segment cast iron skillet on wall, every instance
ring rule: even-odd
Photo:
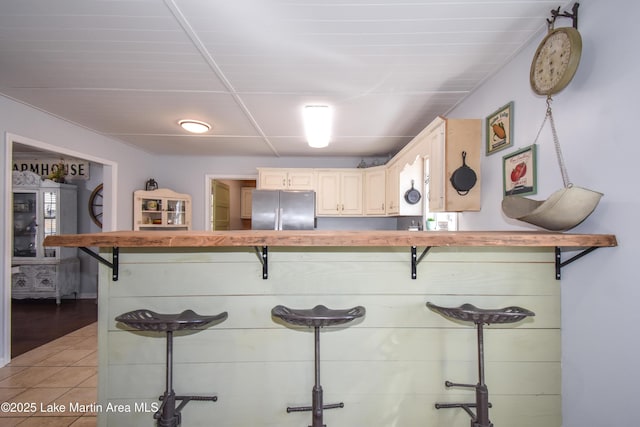
[[[411,183],[411,188],[405,192],[404,198],[407,203],[412,205],[416,204],[420,201],[421,197],[421,193],[416,189],[414,187],[414,180],[412,180]]]
[[[468,194],[469,190],[473,188],[477,181],[477,177],[475,172],[470,167],[466,165],[466,151],[462,151],[462,166],[455,170],[451,176],[450,181],[452,185],[459,195],[463,196]]]

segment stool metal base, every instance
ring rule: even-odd
[[[313,327],[314,329],[314,346],[315,382],[312,391],[312,406],[307,406],[287,407],[287,413],[308,411],[312,411],[312,425],[308,427],[326,427],[323,421],[323,410],[328,409],[344,408],[344,403],[323,404],[323,390],[320,384],[320,328],[327,326],[341,325],[352,321],[365,315],[365,308],[360,306],[344,310],[332,310],[320,304],[312,309],[291,309],[282,305],[278,305],[272,309],[272,316],[278,318],[291,325]]]
[[[137,330],[146,331],[162,332],[166,334],[166,388],[164,394],[158,398],[162,402],[159,409],[154,414],[153,418],[157,420],[158,427],[178,427],[181,423],[181,410],[191,401],[206,401],[217,402],[217,396],[176,396],[173,387],[173,331],[192,330],[197,330],[220,323],[227,319],[227,312],[209,316],[201,316],[191,310],[186,310],[178,314],[161,314],[145,309],[140,309],[117,316],[115,320]],[[180,401],[180,405],[176,406],[176,401]]]
[[[191,401],[207,401],[216,402],[218,398],[215,396],[176,396],[172,390],[169,394],[166,393],[159,397],[159,399],[162,403],[159,409],[154,414],[154,419],[158,420],[157,425],[160,427],[178,427],[181,423],[181,410]],[[180,404],[176,407],[176,401],[180,401]]]
[[[427,307],[446,317],[459,321],[473,322],[477,329],[478,359],[478,383],[474,385],[457,383],[445,381],[445,387],[462,387],[476,389],[476,403],[435,403],[435,409],[462,408],[471,418],[471,427],[494,427],[489,418],[489,410],[492,406],[489,400],[488,388],[485,383],[484,366],[484,352],[483,325],[495,323],[499,324],[514,323],[536,314],[523,308],[513,306],[495,310],[478,308],[469,303],[456,308],[443,307],[427,302]],[[475,408],[475,414],[471,408]]]
[[[488,390],[486,384],[477,384],[477,385],[453,383],[449,381],[445,381],[445,387],[459,387],[474,388],[476,391],[476,403],[436,403],[434,408],[438,409],[461,408],[471,417],[471,427],[493,427],[493,425],[489,419],[488,409],[492,407],[492,405],[488,400]],[[471,408],[475,408],[476,412],[474,413]]]

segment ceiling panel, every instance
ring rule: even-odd
[[[184,131],[176,123],[182,119],[194,119],[209,122],[213,127],[211,133],[217,135],[224,134],[244,136],[257,136],[254,128],[229,94],[196,92],[187,94],[183,93],[152,91],[68,90],[54,90],[16,90],[25,101],[32,104],[37,103],[47,111],[56,110],[61,117],[73,117],[75,122],[83,124],[101,133],[114,135],[143,134],[161,135],[168,134],[185,135]],[[7,90],[8,95],[13,95],[14,90]]]
[[[385,156],[396,152],[437,115],[444,115],[533,38],[541,38],[551,9],[571,3],[542,0],[376,0],[75,0],[40,0],[0,1],[0,93],[54,115],[157,154],[291,156]],[[309,149],[304,142],[300,111],[304,104],[323,102],[336,108],[333,140],[326,150]],[[194,118],[209,122],[215,127],[208,135],[187,135],[175,125],[180,118]]]
[[[231,135],[225,136],[200,135],[196,136],[182,135],[125,135],[122,139],[128,143],[142,148],[147,151],[163,155],[190,156],[274,156],[273,152],[261,137],[243,137]]]

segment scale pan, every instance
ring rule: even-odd
[[[502,209],[506,216],[535,225],[550,231],[566,231],[576,226],[586,219],[595,208],[604,194],[579,187],[571,186],[557,191],[544,201],[538,201],[515,195],[505,197],[502,202]]]

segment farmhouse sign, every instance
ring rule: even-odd
[[[59,169],[61,163],[63,164],[67,173],[66,175],[66,179],[73,180],[89,180],[89,162],[81,160],[75,159],[45,158],[37,159],[14,159],[13,164],[13,171],[24,171],[26,170],[34,172],[41,176],[45,177]]]

